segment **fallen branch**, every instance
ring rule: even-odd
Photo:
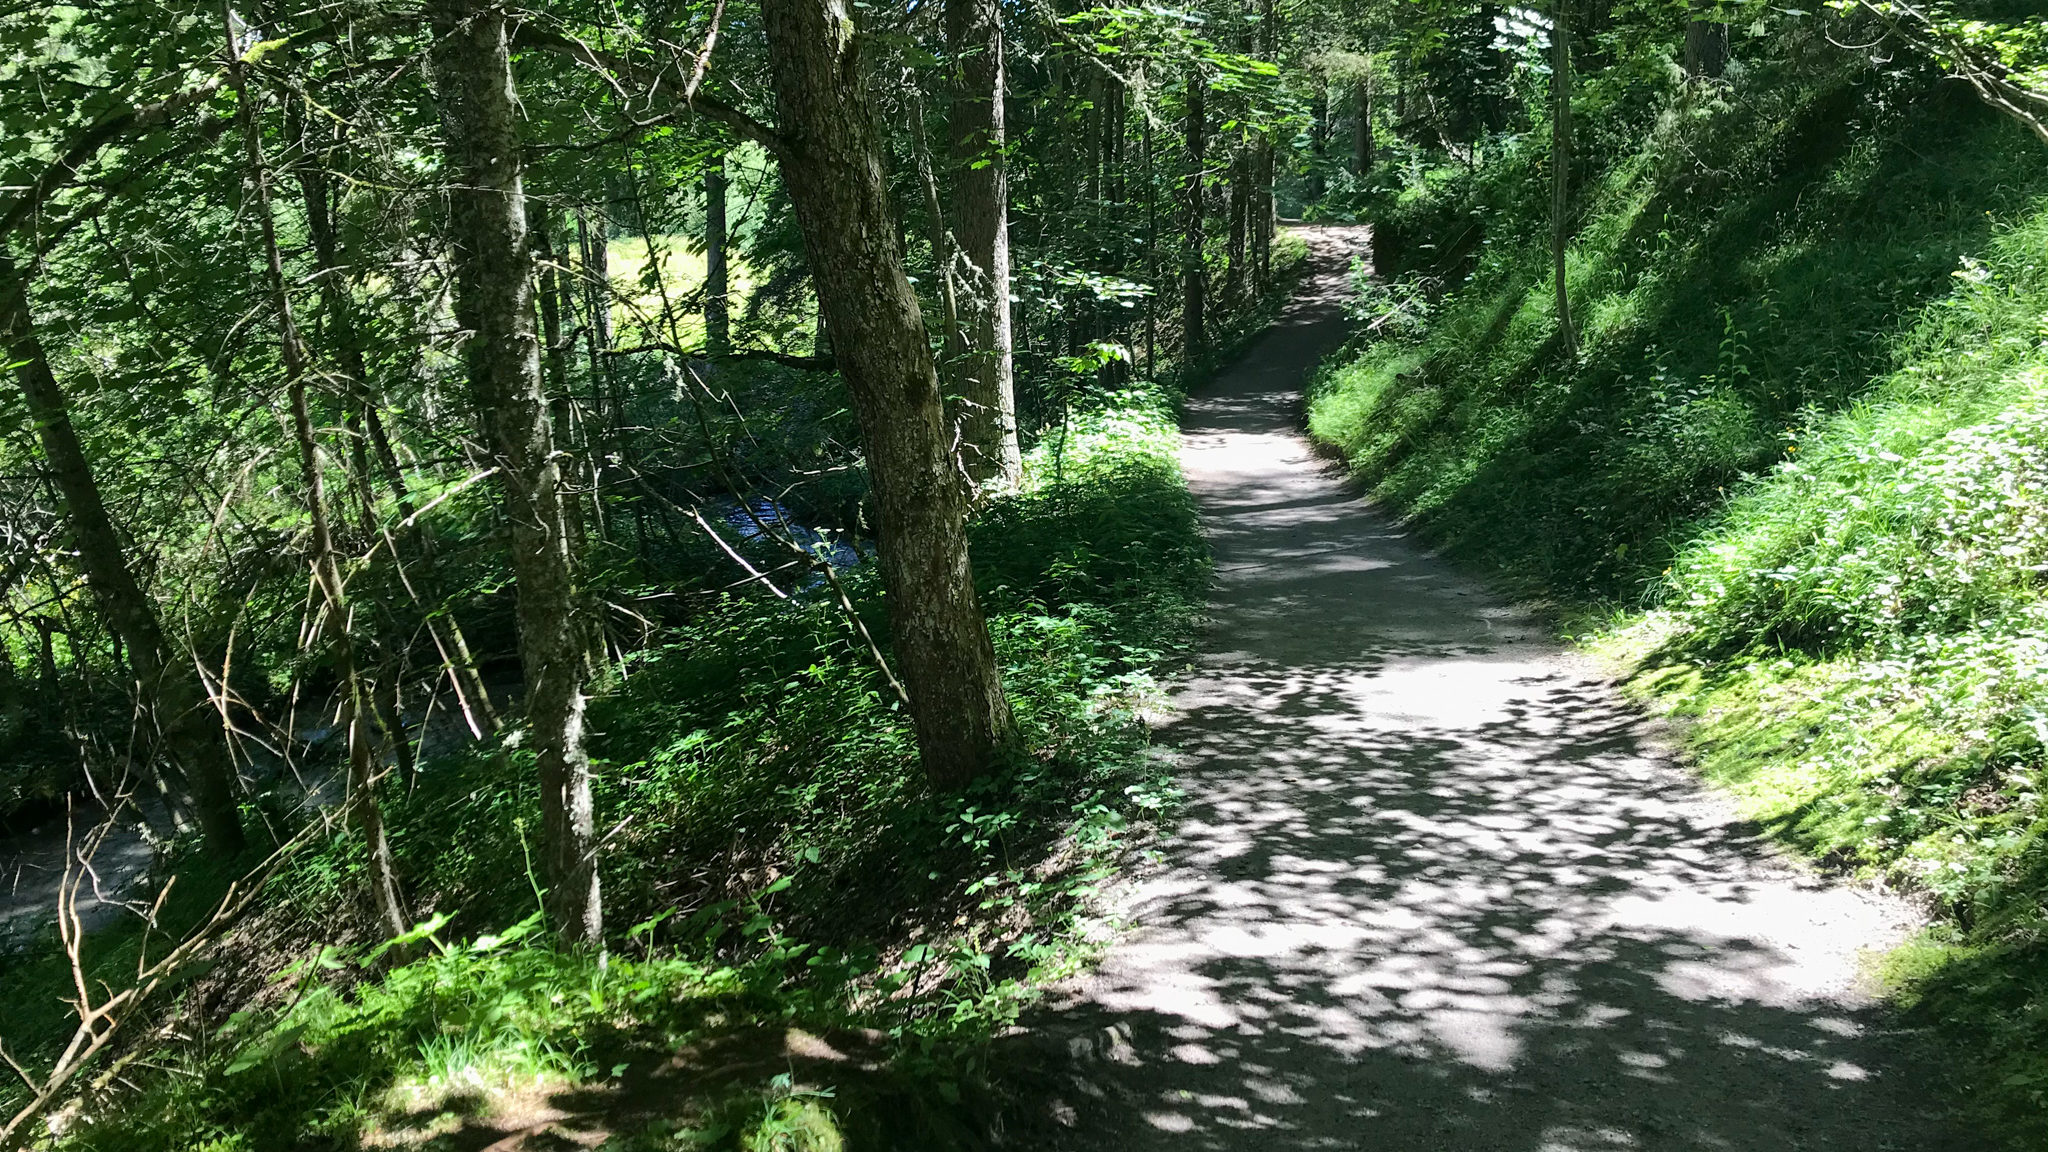
[[[33,1076],[10,1056],[5,1060],[29,1086],[31,1098],[0,1127],[0,1149],[14,1149],[25,1145],[29,1126],[49,1109],[75,1077],[103,1052],[150,1000],[190,964],[220,942],[250,906],[279,866],[324,826],[313,821],[254,868],[231,883],[207,917],[158,960],[149,964],[146,951],[138,958],[136,978],[118,992],[86,974],[84,925],[78,911],[78,895],[91,872],[90,861],[114,826],[110,819],[76,842],[67,827],[67,870],[59,887],[57,912],[60,938],[71,969],[76,998],[71,1001],[79,1023],[46,1074]],[[157,893],[149,919],[152,927],[176,876]],[[95,1004],[91,989],[93,983],[107,989],[107,996]]]

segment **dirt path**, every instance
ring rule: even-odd
[[[1190,404],[1183,458],[1218,558],[1213,634],[1163,739],[1180,755],[1189,808],[1159,870],[1130,893],[1135,929],[1040,1027],[1065,1043],[1058,1105],[1074,1148],[1553,1152],[1607,1150],[1965,1149],[1980,1146],[1946,1127],[1927,1074],[1912,1068],[1861,991],[1862,954],[1896,941],[1911,923],[1904,907],[1806,876],[1774,858],[1727,809],[1653,747],[1633,710],[1523,615],[1430,555],[1347,485],[1299,436],[1301,378],[1342,335],[1343,260],[1364,234],[1334,229],[1311,234],[1320,272],[1263,342]]]

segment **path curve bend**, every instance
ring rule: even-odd
[[[1865,958],[1911,929],[1904,905],[1814,877],[1780,858],[1654,743],[1637,712],[1524,614],[1430,554],[1314,453],[1300,433],[1302,378],[1344,335],[1345,264],[1366,242],[1362,229],[1308,229],[1314,272],[1272,331],[1188,404],[1182,459],[1216,554],[1212,633],[1161,737],[1176,755],[1187,807],[1158,867],[1128,890],[1130,928],[1095,971],[1049,1005],[1033,1031],[1059,1038],[1061,1143],[1105,1152],[1330,1149],[1538,1152],[1976,1149],[1946,1123],[1926,1067],[1915,1065],[1865,993]]]

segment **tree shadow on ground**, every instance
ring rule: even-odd
[[[1950,1128],[1937,1078],[1891,1021],[1858,993],[1861,951],[1898,937],[1903,909],[1795,870],[1670,761],[1640,717],[1601,678],[1546,642],[1540,624],[1419,548],[1404,529],[1364,503],[1295,434],[1302,374],[1341,334],[1341,278],[1329,267],[1310,293],[1243,362],[1190,404],[1186,462],[1217,557],[1214,631],[1161,739],[1179,759],[1187,806],[1157,868],[1132,893],[1134,931],[1089,975],[999,1043],[991,1064],[1011,1101],[1005,1143],[1048,1148],[1518,1150],[1955,1149],[1982,1147]]]
[[[1084,994],[1044,1012],[1004,1057],[1050,1106],[1018,1123],[1047,1146],[1311,1149],[1959,1149],[1981,1146],[1947,1130],[1933,1079],[1879,1010],[1857,1004],[1838,983],[1877,924],[1863,900],[1783,870],[1740,823],[1719,818],[1686,780],[1646,759],[1636,719],[1598,692],[1571,681],[1527,683],[1498,719],[1462,729],[1425,723],[1404,731],[1325,730],[1301,739],[1301,717],[1325,717],[1357,673],[1335,667],[1281,674],[1245,667],[1270,725],[1244,725],[1242,704],[1200,706],[1177,728],[1181,749],[1200,766],[1257,765],[1237,779],[1191,771],[1186,831],[1170,848],[1135,938]],[[1499,651],[1396,655],[1388,665],[1488,663]],[[1446,686],[1446,708],[1492,704]]]

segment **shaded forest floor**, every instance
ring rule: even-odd
[[[420,926],[392,952],[365,905],[359,842],[345,832],[291,855],[265,889],[264,903],[207,960],[184,969],[116,1054],[119,1068],[50,1117],[55,1146],[74,1149],[535,1148],[602,1143],[621,1149],[975,1147],[991,1143],[1004,1106],[985,1088],[988,1047],[1042,991],[1085,964],[1099,944],[1094,893],[1126,865],[1175,798],[1144,721],[1162,700],[1157,676],[1193,638],[1209,576],[1207,549],[1177,461],[1179,392],[1173,382],[1112,381],[1090,369],[1068,383],[1063,419],[1026,456],[1026,485],[983,506],[972,528],[977,581],[1022,737],[999,771],[961,795],[934,798],[922,783],[908,728],[834,598],[795,584],[785,598],[729,592],[660,636],[592,706],[600,811],[615,831],[604,857],[610,960],[555,949],[541,929],[530,862],[536,801],[530,754],[506,739],[444,749],[387,799],[394,851]],[[0,954],[0,1029],[12,1056],[45,1061],[74,1025],[63,998],[74,978],[54,929],[40,927]],[[87,939],[83,978],[119,982],[170,933],[198,920],[231,878],[180,854],[158,864],[181,880],[153,931],[124,916]],[[1262,327],[1286,292],[1301,246],[1276,244],[1276,293],[1237,301],[1216,326],[1223,352]],[[879,580],[866,565],[840,575],[869,630],[884,632]]]

